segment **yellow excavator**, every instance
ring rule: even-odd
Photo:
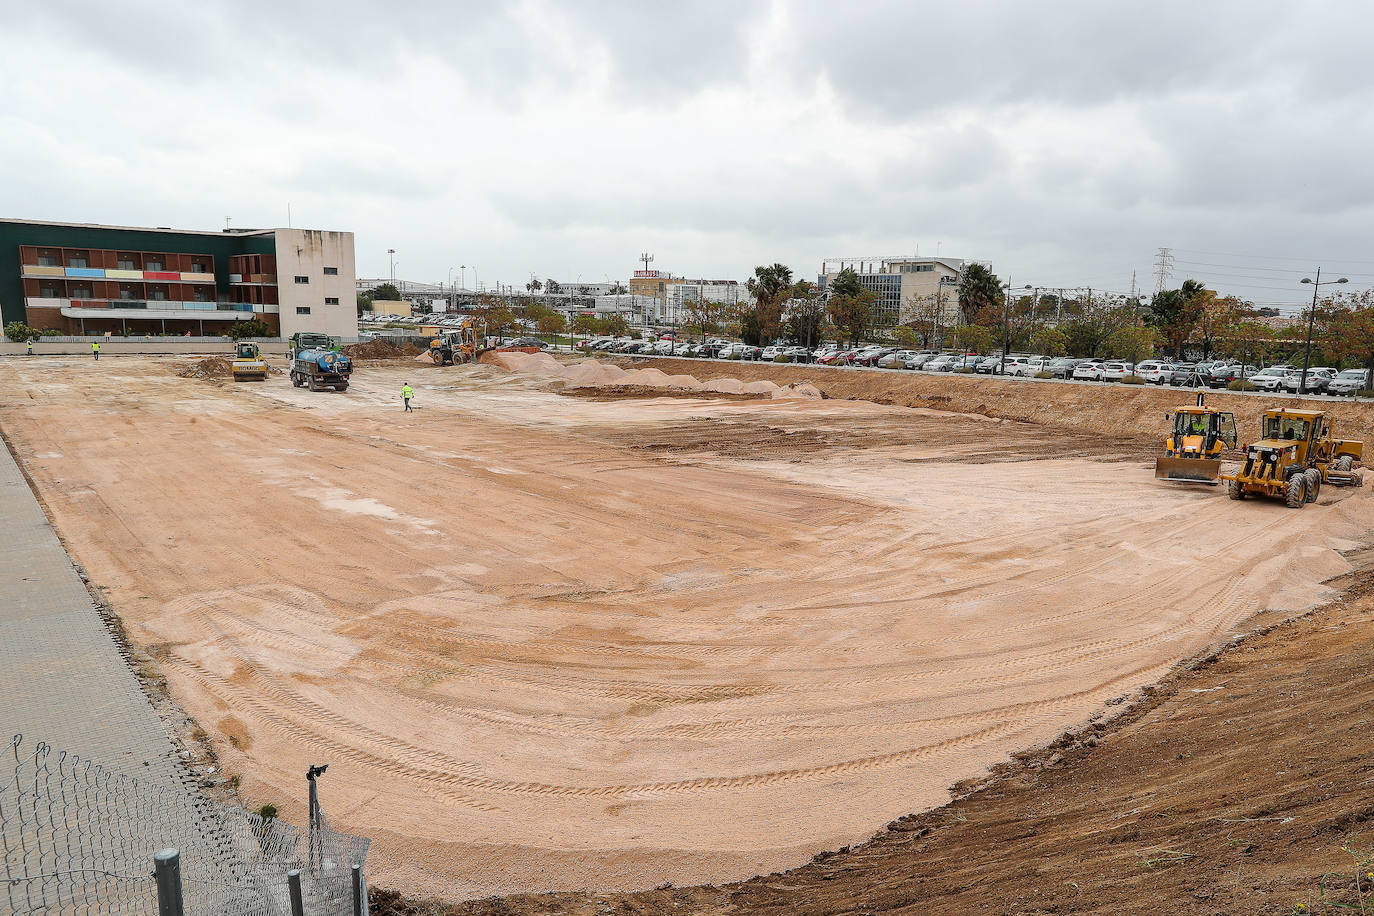
[[[234,358],[232,362],[232,377],[234,381],[245,380],[265,380],[268,372],[267,365],[261,357],[259,346],[255,343],[247,341],[238,341],[235,346]]]
[[[430,341],[429,350],[431,358],[436,365],[453,365],[474,361],[479,353],[485,348],[485,337],[475,318],[469,316],[462,319],[457,329],[444,332]]]
[[[1172,421],[1172,428],[1166,440],[1163,454],[1156,458],[1155,478],[1179,482],[1194,482],[1215,485],[1220,481],[1221,462],[1220,457],[1224,448],[1235,448],[1237,443],[1234,415],[1204,405],[1204,394],[1199,392],[1195,406],[1180,407],[1169,417]]]

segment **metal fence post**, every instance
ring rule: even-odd
[[[304,916],[304,911],[301,887],[300,871],[295,868],[287,872],[290,906],[292,916]]]
[[[361,866],[354,864],[351,868],[353,903],[353,912],[354,916],[363,916],[364,911],[363,906],[362,875]]]
[[[154,857],[159,916],[184,916],[179,855],[179,851],[174,848],[167,848],[156,853]]]

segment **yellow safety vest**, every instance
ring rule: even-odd
[[[403,398],[410,399],[413,395],[413,389],[409,385],[403,386],[402,392]]]
[[[92,344],[93,352],[98,352],[100,346],[98,342],[93,342]]]

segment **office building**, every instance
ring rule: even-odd
[[[912,257],[881,258],[837,258],[824,261],[817,283],[826,290],[844,268],[853,269],[864,287],[873,291],[878,297],[875,306],[875,325],[882,326],[910,323],[938,311],[944,324],[951,326],[959,322],[958,282],[966,263],[964,259]]]
[[[0,312],[5,323],[16,321],[70,335],[113,334],[170,334],[219,335],[235,322],[258,319],[267,325],[271,334],[285,337],[302,330],[352,338],[357,336],[353,233],[296,229],[238,229],[210,232],[0,219]]]

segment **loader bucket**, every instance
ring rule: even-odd
[[[1160,456],[1156,460],[1155,477],[1159,479],[1180,482],[1193,482],[1215,484],[1219,482],[1221,463],[1220,459],[1189,458]]]

